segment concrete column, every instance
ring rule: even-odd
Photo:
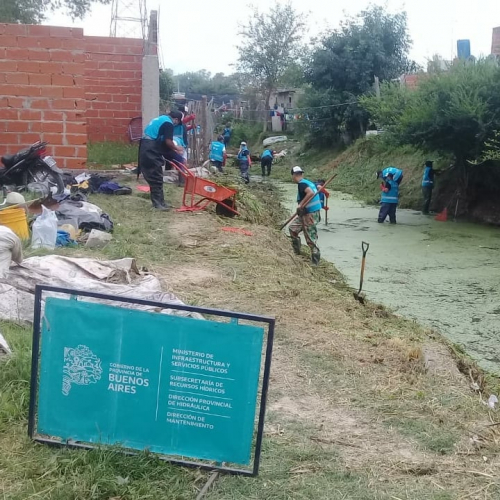
[[[492,40],[492,49],[491,53],[495,55],[500,55],[500,27],[495,27],[494,29],[493,27]]]
[[[209,139],[212,140],[212,138],[208,136],[208,131],[207,108],[207,96],[203,95],[201,105],[201,134],[202,146],[201,150],[202,152],[202,160],[204,161],[207,157],[208,149],[208,145]]]
[[[159,116],[160,91],[159,86],[159,61],[157,55],[147,55],[143,57],[142,86],[142,115],[143,129],[155,117]]]

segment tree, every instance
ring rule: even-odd
[[[483,152],[480,159],[476,163],[482,162],[493,161],[500,161],[500,131],[495,130],[492,134],[493,137],[485,142]]]
[[[160,100],[164,102],[170,101],[172,95],[175,90],[173,79],[173,74],[172,70],[167,69],[160,71]]]
[[[408,57],[411,42],[408,32],[406,12],[391,15],[380,6],[372,6],[356,16],[343,21],[339,29],[333,31],[322,38],[311,56],[306,73],[306,77],[315,92],[328,96],[318,105],[316,97],[304,105],[325,107],[310,111],[313,118],[320,115],[320,119],[325,119],[323,128],[328,134],[322,133],[322,142],[330,134],[332,140],[337,140],[343,133],[353,139],[364,134],[369,118],[368,113],[356,103],[357,99],[364,94],[371,91],[376,76],[382,82],[388,82],[416,69],[416,65]],[[331,123],[326,119],[325,114],[332,116]],[[325,111],[330,104],[336,105]],[[353,105],[344,105],[352,101]]]
[[[309,80],[316,88],[333,89],[351,92],[358,95],[370,90],[376,75],[382,81],[389,81],[415,69],[415,63],[409,60],[408,53],[411,46],[411,41],[408,34],[407,17],[405,12],[392,15],[379,6],[372,6],[367,10],[363,11],[354,18],[349,18],[341,23],[341,27],[322,39],[319,47],[313,54],[310,66],[306,74]]]
[[[0,0],[0,22],[13,23],[34,24],[38,24],[45,20],[47,12],[62,9],[73,18],[83,18],[90,9],[93,3],[109,4],[111,0]]]
[[[414,90],[409,89],[399,83],[388,82],[381,84],[381,98],[373,94],[367,94],[358,99],[361,105],[369,114],[371,120],[377,129],[389,129],[397,125],[411,101],[415,96]]]
[[[415,91],[409,93],[408,98],[397,120],[386,128],[402,142],[453,155],[456,163],[461,165],[479,158],[484,148],[485,142],[492,137],[494,131],[500,129],[500,118],[497,111],[500,104],[500,90],[497,85],[500,78],[500,68],[496,62],[480,61],[472,64],[460,62],[453,65],[448,72],[433,76],[423,81]],[[389,95],[384,99],[390,99]]]
[[[268,13],[262,13],[255,9],[248,22],[241,27],[239,34],[242,38],[242,42],[238,47],[239,52],[238,69],[247,74],[255,81],[262,91],[267,107],[271,95],[286,72],[287,68],[298,59],[301,53],[301,43],[306,27],[304,15],[296,12],[290,3],[275,3]],[[268,124],[263,124],[265,129]]]
[[[222,73],[218,73],[212,76],[207,70],[203,69],[196,72],[188,72],[176,75],[173,77],[175,89],[179,88],[180,92],[185,92],[199,94],[204,94],[208,96],[214,95],[235,94],[239,93],[238,83],[238,79],[236,75],[231,75],[227,76]]]
[[[305,83],[304,66],[298,61],[290,64],[285,70],[281,76],[278,82],[278,87],[289,87],[296,88],[303,87]]]
[[[500,159],[498,139],[498,130],[500,130],[500,88],[498,84],[500,77],[500,65],[494,60],[486,59],[477,61],[456,61],[448,71],[429,76],[421,81],[416,89],[411,91],[394,87],[388,92],[382,89],[381,100],[374,96],[363,99],[362,104],[370,113],[379,126],[383,127],[390,138],[399,145],[410,144],[428,151],[435,151],[453,159],[455,167],[448,173],[463,196],[471,198],[474,191],[472,184],[477,183],[477,179],[470,182],[471,178],[477,177],[475,172],[478,163]],[[492,178],[490,184],[498,184],[498,180]],[[488,170],[490,164],[483,166]]]

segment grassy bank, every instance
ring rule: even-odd
[[[440,158],[435,154],[423,152],[411,146],[399,147],[389,146],[380,136],[357,141],[354,145],[342,152],[331,150],[311,150],[300,153],[287,158],[287,166],[290,167],[295,164],[302,166],[310,179],[328,178],[333,172],[334,166],[338,164],[336,171],[337,175],[330,188],[351,194],[361,200],[371,204],[377,204],[380,199],[380,181],[376,181],[376,172],[388,166],[395,166],[404,170],[404,180],[400,192],[400,207],[420,209],[421,199],[421,182],[424,162],[428,159],[437,160],[435,165],[437,169],[449,167],[450,162],[446,159]],[[285,181],[290,181],[289,170],[279,177]]]
[[[276,316],[277,326],[261,472],[255,480],[226,476],[219,478],[207,498],[214,499],[299,500],[330,499],[410,499],[414,500],[493,499],[500,497],[497,425],[498,415],[481,402],[479,396],[470,389],[471,377],[477,381],[477,374],[463,361],[465,376],[458,370],[456,358],[437,335],[411,322],[391,315],[375,304],[359,305],[332,264],[324,262],[317,268],[311,268],[307,256],[293,256],[288,239],[275,228],[283,216],[276,204],[276,188],[256,182],[241,198],[243,219],[218,219],[214,213],[154,213],[144,196],[114,197],[96,196],[91,199],[109,213],[117,224],[113,241],[102,251],[73,250],[71,254],[115,258],[130,256],[161,278],[165,289],[174,292],[188,303]],[[194,499],[207,477],[206,473],[169,466],[146,454],[128,458],[112,450],[88,452],[50,449],[27,441],[26,428],[30,338],[28,330],[4,323],[0,327],[16,353],[0,366],[0,497],[6,499],[95,500]],[[253,237],[220,231],[225,224],[252,230]],[[181,190],[168,186],[166,197],[178,205]]]
[[[104,169],[137,162],[138,154],[138,148],[137,144],[133,144],[116,142],[105,142],[103,143],[89,143],[87,148],[88,154],[88,164],[89,168]]]

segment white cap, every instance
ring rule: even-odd
[[[292,168],[292,175],[294,174],[303,173],[303,171],[301,167],[300,166],[296,166]]]
[[[247,145],[246,142],[241,142],[240,146],[241,145],[242,145],[246,146]]]

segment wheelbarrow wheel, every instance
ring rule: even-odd
[[[216,214],[219,216],[233,218],[236,214],[221,204],[219,202],[216,206]],[[231,198],[228,198],[224,200],[223,199],[223,203],[229,207],[236,211],[237,210],[235,201]]]

